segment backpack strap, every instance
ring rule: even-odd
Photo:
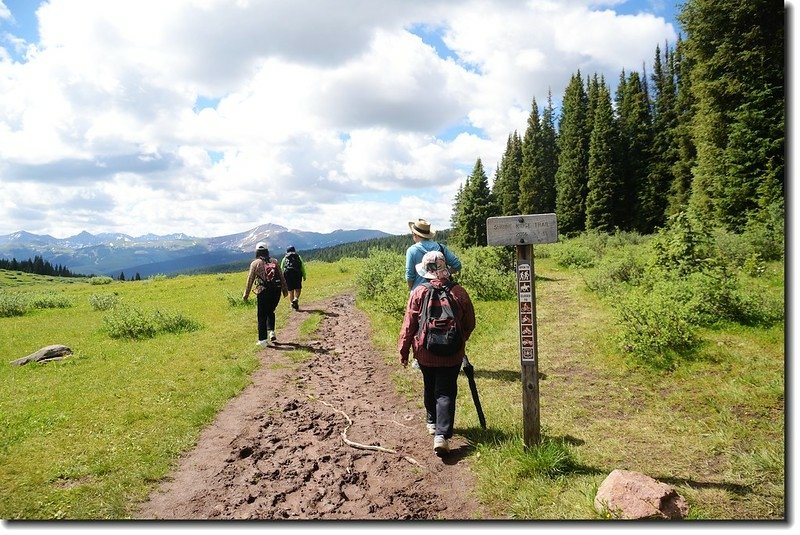
[[[434,288],[430,282],[425,282],[421,284],[427,289],[426,295],[423,301],[418,324],[417,335],[421,334],[424,327],[428,323],[430,316],[430,304],[432,300]]]

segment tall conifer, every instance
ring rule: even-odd
[[[586,121],[588,102],[579,70],[571,79],[565,90],[559,124],[558,148],[559,152],[558,160],[559,164],[556,176],[556,211],[560,230],[565,233],[575,233],[585,229],[585,201],[588,178],[588,135]]]

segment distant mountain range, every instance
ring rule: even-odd
[[[124,234],[112,233],[91,234],[85,231],[73,236],[61,239],[22,231],[0,237],[0,258],[9,260],[13,258],[23,261],[38,255],[52,264],[65,266],[73,273],[91,275],[106,275],[117,277],[123,272],[128,279],[138,273],[143,277],[161,273],[169,274],[251,258],[258,242],[267,242],[272,256],[280,257],[291,244],[299,251],[317,249],[391,235],[382,231],[365,229],[351,230],[337,230],[330,233],[319,233],[290,229],[274,224],[264,224],[244,232],[223,236],[207,238],[192,237],[181,233],[160,236],[151,234],[135,237]]]

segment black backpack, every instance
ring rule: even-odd
[[[285,256],[284,271],[299,270],[300,266],[300,262],[299,257],[296,253],[289,253]]]
[[[464,342],[456,315],[457,307],[450,290],[456,284],[448,281],[440,288],[435,287],[429,282],[423,283],[427,290],[420,315],[418,331],[422,336],[423,345],[430,352],[439,356],[450,356],[459,352],[464,346]]]

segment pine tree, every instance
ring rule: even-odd
[[[530,214],[535,213],[536,198],[540,195],[537,186],[537,176],[539,172],[537,167],[540,149],[541,128],[537,103],[534,96],[532,101],[530,114],[528,118],[526,130],[522,142],[522,161],[519,192],[518,213],[523,214]]]
[[[688,209],[692,186],[692,169],[695,165],[696,159],[696,150],[692,134],[692,121],[695,111],[695,107],[690,82],[690,63],[683,53],[684,46],[683,41],[679,38],[672,57],[672,71],[674,75],[676,88],[675,111],[675,122],[674,138],[676,154],[672,169],[673,181],[670,188],[667,216],[672,216]]]
[[[536,166],[539,172],[536,188],[540,193],[537,198],[538,202],[534,206],[534,213],[554,213],[556,209],[556,175],[558,167],[558,139],[554,121],[554,112],[551,92],[548,90],[548,97],[547,106],[544,110],[541,123],[540,163]]]
[[[518,213],[518,202],[520,194],[520,170],[522,159],[521,141],[516,131],[509,135],[505,152],[497,169],[492,191],[495,197],[501,215],[512,215]]]
[[[648,173],[648,163],[652,142],[652,130],[649,98],[638,72],[631,72],[627,76],[622,72],[616,94],[617,119],[620,143],[619,147],[620,169],[623,198],[617,218],[623,230],[632,230],[645,231],[647,227],[647,208],[652,204],[649,197],[652,193],[649,189],[644,187]]]
[[[571,79],[565,90],[559,124],[558,149],[558,169],[556,175],[556,212],[560,231],[566,234],[579,232],[585,229],[585,201],[588,178],[588,134],[586,121],[588,102],[579,71]]]
[[[677,143],[675,137],[675,131],[677,126],[675,86],[669,47],[665,47],[663,62],[660,47],[656,47],[652,78],[654,90],[652,110],[653,131],[652,142],[649,152],[648,173],[640,197],[641,203],[639,207],[639,230],[644,233],[652,233],[657,228],[662,227],[665,223],[670,188],[674,181],[672,170],[677,158]]]
[[[693,133],[697,154],[690,205],[700,217],[735,231],[742,230],[749,219],[754,218],[774,204],[782,205],[784,192],[785,156],[785,107],[784,42],[785,10],[782,3],[766,0],[743,2],[732,0],[688,0],[679,16],[687,33],[685,52],[691,63],[691,87],[697,105],[693,125]]]
[[[595,101],[593,116],[594,123],[592,127],[589,149],[588,188],[586,203],[586,228],[610,233],[618,225],[617,216],[619,212],[620,192],[618,165],[616,153],[618,143],[609,88],[602,79],[598,81],[596,76],[592,82]]]
[[[498,215],[499,211],[489,188],[488,181],[480,158],[478,158],[471,174],[466,181],[460,197],[458,218],[458,228],[454,230],[456,237],[456,244],[466,248],[474,246],[485,246],[487,242],[486,231],[486,218]]]

